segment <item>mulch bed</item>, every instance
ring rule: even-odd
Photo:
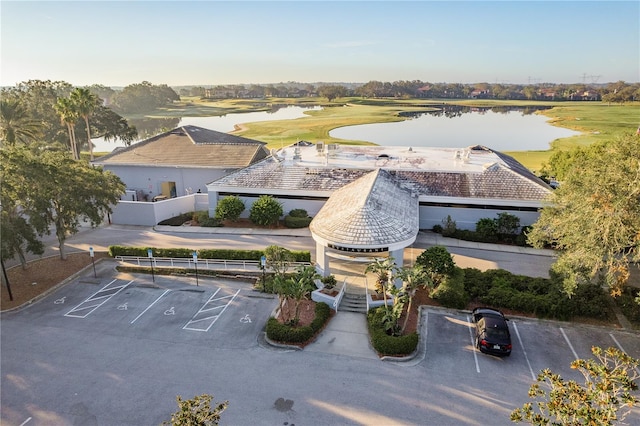
[[[68,254],[66,260],[61,260],[58,255],[37,260],[27,263],[27,269],[23,269],[20,265],[7,269],[7,276],[14,301],[9,300],[9,294],[4,277],[2,277],[2,286],[0,296],[0,310],[5,310],[15,308],[24,304],[46,292],[77,272],[92,264],[90,255],[86,252]],[[94,252],[94,261],[110,256],[105,252]]]

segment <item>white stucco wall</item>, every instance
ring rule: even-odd
[[[163,220],[189,212],[202,210],[206,210],[208,205],[208,198],[207,194],[193,194],[186,196],[178,197],[161,201],[153,202],[144,202],[120,201],[113,209],[111,216],[111,223],[125,225],[132,225],[153,226]]]
[[[497,218],[499,213],[505,212],[513,215],[519,217],[521,226],[533,225],[539,217],[539,212],[522,211],[503,209],[464,208],[448,207],[425,206],[420,206],[420,216],[419,229],[431,229],[436,225],[443,226],[443,222],[449,215],[456,223],[457,229],[470,230],[475,231],[476,223],[483,218],[489,218],[493,219]]]
[[[190,188],[191,193],[195,193],[200,189],[203,194],[207,192],[206,184],[222,177],[235,169],[188,168],[178,167],[157,167],[135,166],[105,165],[104,169],[109,170],[118,176],[125,184],[127,189],[132,190],[141,190],[148,195],[149,200],[161,193],[161,183],[167,181],[176,183],[176,196],[182,196],[187,195],[187,190]]]

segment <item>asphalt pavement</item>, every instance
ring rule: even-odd
[[[225,248],[238,247],[249,249],[260,249],[272,244],[277,244],[292,249],[305,249],[315,253],[315,244],[308,228],[298,229],[274,229],[250,228],[171,226],[157,226],[153,227],[122,225],[104,225],[97,228],[84,227],[76,234],[69,237],[66,243],[67,252],[88,251],[90,247],[97,251],[106,251],[110,245],[126,245],[160,247],[188,247],[195,248],[216,246]],[[549,250],[539,250],[530,248],[472,242],[443,237],[439,234],[431,232],[420,232],[414,244],[410,247],[408,256],[413,258],[425,248],[437,245],[445,246],[452,253],[457,264],[462,267],[476,267],[480,269],[495,267],[502,267],[516,273],[533,276],[548,276],[549,265],[553,262],[554,253]],[[338,312],[314,342],[304,350],[366,358],[378,358],[369,342],[366,318],[363,314],[347,312]],[[57,255],[59,252],[56,239],[50,238],[47,242],[45,256]],[[509,260],[509,256],[517,256],[513,260]],[[514,267],[523,271],[513,271]],[[417,353],[408,358],[421,355]]]

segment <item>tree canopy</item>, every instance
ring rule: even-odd
[[[121,91],[114,94],[112,100],[113,104],[117,111],[127,114],[132,114],[146,112],[161,107],[166,106],[180,99],[179,95],[171,88],[165,84],[155,85],[147,81],[127,86]]]
[[[36,154],[24,147],[0,149],[0,178],[3,183],[2,191],[3,211],[7,205],[12,208],[9,213],[21,214],[33,231],[22,233],[23,239],[30,243],[28,236],[35,234],[42,235],[54,230],[58,240],[61,260],[66,258],[65,243],[67,236],[78,232],[81,221],[88,221],[91,226],[98,226],[124,193],[126,187],[117,176],[108,171],[93,167],[86,163],[73,160],[67,152],[53,151],[46,151]],[[11,216],[7,217],[3,214],[2,219],[16,220]]]
[[[534,425],[612,425],[623,420],[632,408],[640,403],[634,392],[638,390],[637,380],[639,376],[637,368],[640,362],[616,348],[603,349],[593,346],[592,351],[596,359],[578,359],[572,362],[571,368],[579,371],[585,378],[584,385],[572,380],[566,380],[546,368],[537,376],[537,383],[532,384],[528,396],[536,401],[525,404],[511,413],[511,420],[515,422],[527,422]],[[540,383],[547,385],[548,391],[541,387]]]
[[[563,163],[564,170],[560,186],[553,194],[528,236],[529,242],[537,248],[550,244],[561,253],[552,268],[564,278],[565,291],[571,296],[577,285],[590,283],[602,278],[616,296],[629,277],[630,263],[640,261],[640,138],[635,135],[626,135],[605,143],[599,143],[580,149],[563,158],[571,160]]]
[[[70,142],[72,138],[77,142],[76,153],[83,149],[91,151],[88,141],[93,137],[104,137],[106,141],[120,139],[128,144],[138,137],[135,128],[129,125],[125,119],[105,105],[97,93],[111,93],[102,86],[91,86],[91,88],[74,88],[68,83],[61,81],[50,81],[30,80],[9,88],[3,88],[0,93],[4,111],[0,119],[2,142],[5,146],[15,139],[16,143],[37,145],[48,150],[57,149],[71,151]],[[66,125],[67,121],[74,124],[71,129]],[[20,134],[15,133],[15,129],[20,129]],[[63,111],[65,117],[60,117]]]

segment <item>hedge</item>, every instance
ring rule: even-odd
[[[447,308],[464,309],[469,302],[469,296],[465,290],[465,275],[463,270],[459,268],[455,268],[453,273],[445,278],[441,284],[435,289],[431,297]]]
[[[296,229],[299,228],[303,228],[308,227],[313,218],[309,217],[298,217],[287,215],[284,219],[284,225],[288,228]]]
[[[181,258],[192,258],[194,250],[185,248],[169,248],[133,247],[114,245],[108,248],[110,257],[121,256],[127,256],[148,257],[148,249],[151,249],[154,257]],[[259,261],[264,254],[264,250],[247,250],[225,249],[202,249],[196,251],[199,259],[205,259],[245,260],[252,260]],[[311,262],[311,255],[309,251],[290,251],[293,257],[295,262]]]
[[[266,330],[267,337],[272,340],[277,342],[297,344],[304,343],[310,340],[326,323],[330,317],[331,311],[330,307],[324,303],[315,303],[315,318],[309,326],[296,327],[280,323],[276,318],[272,317],[267,321]]]
[[[417,332],[401,336],[396,336],[388,335],[384,329],[382,321],[385,308],[383,306],[370,310],[367,315],[368,327],[372,345],[377,352],[382,355],[408,355],[414,352],[417,347],[419,339]]]

